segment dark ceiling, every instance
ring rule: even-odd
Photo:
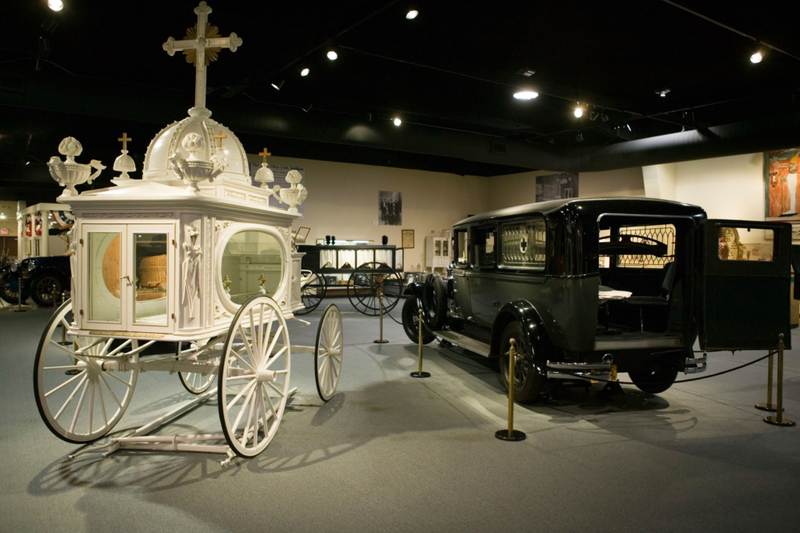
[[[238,51],[223,50],[209,67],[207,99],[214,118],[235,131],[251,154],[266,146],[276,155],[491,176],[536,169],[581,171],[602,170],[791,147],[800,144],[800,35],[795,24],[797,1],[536,0],[491,2],[472,0],[351,0],[336,2],[211,2],[209,21],[224,37],[234,32],[244,40]],[[4,2],[0,8],[4,23],[0,75],[0,198],[48,202],[59,192],[43,163],[57,152],[59,139],[72,134],[85,146],[81,160],[100,159],[109,167],[119,152],[122,131],[134,139],[128,147],[140,167],[147,144],[164,125],[184,117],[193,103],[194,69],[179,53],[171,58],[161,47],[170,35],[179,41],[196,21],[196,0],[113,2],[97,0],[66,0],[63,12],[49,11],[46,0]],[[541,96],[527,102],[511,97],[519,88],[533,88]],[[328,41],[338,45],[339,59],[331,63],[324,55]],[[763,62],[754,66],[747,58],[759,47],[766,51]],[[404,18],[412,4],[421,13],[414,21]],[[578,101],[587,109],[580,119],[572,114]],[[389,121],[396,115],[404,121],[398,128]],[[308,77],[298,75],[304,65],[312,69]],[[284,79],[280,92],[270,85]]]

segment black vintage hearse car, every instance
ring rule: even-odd
[[[415,343],[419,335],[418,308],[423,307],[424,343],[438,337],[492,358],[508,353],[511,338],[516,339],[518,352],[524,357],[515,366],[515,397],[521,401],[532,401],[547,391],[556,379],[575,379],[575,375],[605,379],[617,372],[627,372],[637,387],[652,394],[669,389],[679,373],[705,370],[705,357],[694,357],[693,347],[699,336],[702,351],[775,348],[782,332],[788,348],[789,334],[791,229],[789,224],[730,220],[709,220],[701,207],[663,200],[621,198],[557,200],[509,208],[469,217],[453,226],[453,261],[446,280],[436,275],[423,284],[410,284],[403,310],[404,330]],[[744,253],[738,237],[746,232],[758,232],[758,240],[772,243],[772,253],[755,261]],[[508,357],[499,357],[501,383],[507,388]]]

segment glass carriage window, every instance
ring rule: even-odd
[[[502,225],[501,242],[502,249],[501,266],[507,268],[514,268],[538,270],[544,270],[546,255],[545,239],[546,231],[544,220],[540,219]]]
[[[473,229],[472,243],[474,255],[474,260],[477,265],[485,267],[493,267],[495,263],[495,238],[494,227],[486,227],[482,228],[477,228]]]
[[[136,269],[135,295],[134,302],[134,322],[140,324],[167,325],[167,300],[168,286],[167,263],[167,233],[134,233],[134,240],[133,247]]]
[[[773,230],[754,231],[749,228],[722,227],[718,228],[718,254],[720,260],[731,261],[774,261],[773,245],[774,239]]]
[[[120,322],[121,308],[120,299],[121,283],[125,282],[121,277],[120,252],[120,234],[116,232],[89,232],[88,237],[88,320],[103,322]]]
[[[456,231],[455,244],[455,251],[456,255],[455,260],[456,264],[466,265],[468,261],[467,253],[468,251],[468,234],[466,230]]]
[[[270,234],[260,231],[244,231],[236,234],[230,238],[225,247],[222,258],[221,275],[224,289],[233,303],[242,304],[250,297],[257,294],[274,295],[280,286],[283,275],[283,258],[282,249],[278,239]]]

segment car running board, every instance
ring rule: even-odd
[[[438,337],[468,350],[484,356],[490,356],[490,345],[476,340],[464,335],[450,331],[434,331],[433,333]]]

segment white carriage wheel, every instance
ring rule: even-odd
[[[200,372],[179,372],[179,378],[182,384],[187,391],[193,394],[198,395],[208,390],[211,385],[217,377],[215,373],[210,373],[204,374]],[[180,348],[181,343],[179,341],[177,357],[180,358],[187,353],[194,353],[201,349],[211,339],[205,339],[197,341],[191,341],[190,348],[186,351],[181,351]],[[220,352],[215,352],[212,357],[204,358],[204,360],[209,362],[219,360],[220,356]]]
[[[112,429],[122,416],[130,403],[138,376],[138,370],[119,371],[119,366],[125,363],[138,361],[138,342],[130,339],[122,340],[106,337],[70,335],[67,331],[72,321],[72,303],[69,299],[54,314],[47,325],[40,341],[35,360],[34,375],[34,391],[38,410],[47,427],[58,437],[71,443],[86,443],[99,438]]]
[[[338,384],[341,369],[343,354],[343,332],[341,312],[335,304],[331,304],[326,308],[317,331],[315,350],[315,377],[318,393],[321,399],[326,402],[331,399],[335,392]]]
[[[226,439],[233,452],[242,457],[253,457],[265,449],[274,436],[281,421],[288,398],[291,355],[287,325],[280,308],[270,297],[257,295],[247,300],[234,316],[223,351],[218,381],[218,403],[221,425]]]

